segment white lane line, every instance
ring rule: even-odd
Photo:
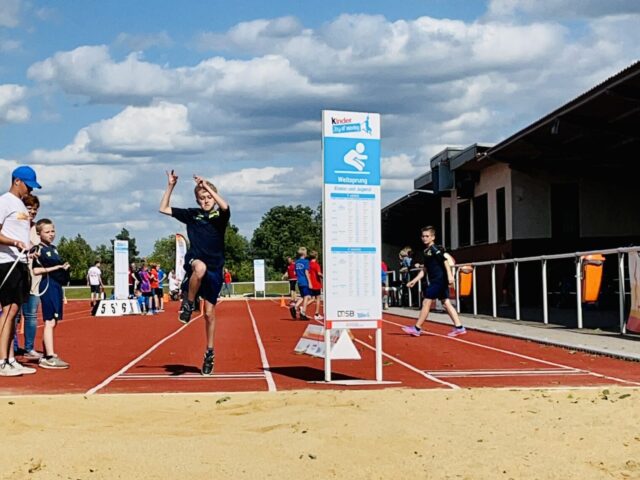
[[[446,335],[438,334],[431,332],[427,332],[427,335],[443,338],[448,340],[455,341],[497,352],[523,359],[569,370],[575,370],[575,368],[570,366],[545,360],[511,351],[489,346],[482,344],[465,340],[459,337],[450,337]],[[636,382],[622,379],[615,377],[602,374],[588,370],[581,370],[592,376],[627,384],[640,386],[640,382]],[[401,327],[405,325],[383,319],[382,321],[394,325]]]
[[[268,392],[276,392],[277,390],[273,377],[271,373],[268,361],[264,347],[260,336],[255,318],[252,311],[248,300],[245,300],[247,307],[249,313],[251,318],[253,328],[260,354],[262,365],[265,375],[266,380],[268,387]]]
[[[461,389],[458,385],[442,380],[438,378],[403,361],[394,356],[384,352],[384,349],[382,352],[382,356],[390,359],[402,366],[427,379],[439,384],[445,385],[453,389]],[[353,339],[365,347],[375,352],[375,346],[372,346],[354,337]],[[320,325],[325,325],[321,321],[313,320]]]
[[[94,394],[109,384],[117,377],[121,375],[134,365],[161,345],[178,334],[190,325],[194,324],[194,321],[202,317],[204,313],[202,313],[193,319],[188,323],[182,326],[174,332],[163,338],[140,355],[116,372],[99,384],[95,386],[86,392],[85,395],[90,395]]]
[[[155,373],[124,373],[118,378],[131,377],[175,377],[173,378],[182,377],[202,377],[201,373],[189,372],[178,374],[167,372],[159,372]],[[219,373],[219,372],[211,375],[211,377],[252,377],[256,376],[263,377],[266,375],[262,372],[237,372]]]

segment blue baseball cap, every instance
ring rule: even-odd
[[[18,166],[12,173],[12,177],[19,179],[24,183],[30,188],[36,188],[40,189],[41,185],[37,182],[36,177],[36,173],[31,167],[27,166]]]

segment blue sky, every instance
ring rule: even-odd
[[[165,184],[164,169],[175,168],[181,176],[173,205],[192,204],[192,173],[201,174],[215,182],[232,207],[232,220],[248,238],[268,208],[281,204],[317,205],[320,200],[320,113],[323,108],[381,112],[382,116],[383,156],[383,205],[410,191],[413,178],[427,170],[428,159],[444,147],[497,142],[638,59],[640,2],[629,0],[502,0],[480,1],[437,0],[328,2],[324,1],[74,1],[0,0],[0,173],[8,185],[10,171],[21,163],[33,165],[43,186],[41,214],[55,219],[60,235],[81,235],[93,245],[108,242],[123,226],[130,230],[145,254],[150,252],[154,241],[176,231],[178,223],[155,213]]]

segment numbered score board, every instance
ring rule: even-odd
[[[133,299],[125,299],[121,300],[101,300],[99,303],[95,312],[95,316],[120,316],[140,314],[141,312],[137,300]]]

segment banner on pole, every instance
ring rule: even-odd
[[[125,240],[115,240],[114,243],[114,297],[119,300],[127,299],[129,295],[128,281],[129,267],[129,242]]]
[[[176,244],[176,261],[175,270],[176,280],[181,283],[186,273],[184,269],[184,258],[186,254],[187,249],[187,245],[186,240],[184,236],[180,234],[175,234]]]

